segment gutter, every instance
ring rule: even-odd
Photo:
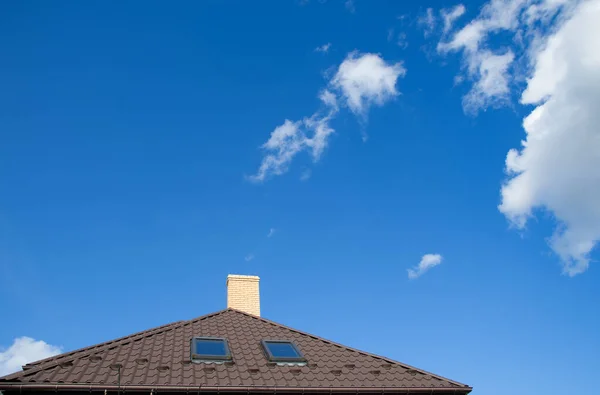
[[[387,394],[468,394],[473,388],[467,386],[463,387],[411,388],[387,387],[325,387],[321,388],[309,387],[274,387],[222,386],[196,386],[128,385],[122,386],[114,385],[90,384],[38,383],[0,383],[0,390],[11,391],[16,390],[20,392],[39,391],[51,391],[55,392],[72,391],[83,391],[90,392],[94,391],[131,392],[147,392],[151,394],[161,392],[210,393],[270,393],[275,394],[279,393],[298,394],[338,394],[343,393],[350,394],[354,393]]]

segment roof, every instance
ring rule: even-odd
[[[0,390],[70,390],[101,391],[105,390],[171,392],[302,392],[351,392],[442,393],[465,394],[471,391],[471,387],[386,358],[354,349],[233,309],[228,309],[187,321],[180,321],[108,342],[70,352],[25,365],[22,371],[0,378]],[[190,338],[198,336],[222,337],[227,339],[234,360],[230,363],[190,363]],[[292,340],[309,362],[306,366],[273,364],[266,359],[261,344],[262,339]]]

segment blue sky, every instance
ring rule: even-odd
[[[0,365],[20,361],[15,339],[26,336],[65,351],[225,308],[225,278],[228,273],[260,275],[263,317],[361,349],[384,355],[474,386],[473,394],[591,393],[600,363],[598,254],[600,193],[598,119],[600,55],[593,43],[599,28],[590,21],[600,8],[598,0],[564,2],[503,0],[464,3],[464,10],[454,2],[346,1],[216,1],[171,3],[5,2],[0,7],[0,306]],[[257,176],[269,155],[281,162]],[[286,120],[295,126],[281,134]],[[430,266],[417,270],[423,257]],[[319,100],[328,91],[330,101]]]

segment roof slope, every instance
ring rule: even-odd
[[[174,391],[245,391],[249,390],[315,392],[322,390],[348,392],[370,391],[411,392],[415,390],[456,393],[468,393],[472,388],[386,358],[349,348],[318,337],[295,330],[267,320],[232,309],[228,309],[187,321],[181,321],[94,346],[63,354],[24,366],[24,371],[0,378],[0,390],[18,387],[22,390],[33,389],[111,389],[146,390],[150,389]],[[190,363],[190,339],[196,336],[212,336],[227,338],[233,358],[233,364]],[[307,366],[282,366],[271,363],[265,358],[261,344],[262,339],[293,340],[309,362]]]

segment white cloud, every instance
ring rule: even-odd
[[[267,236],[269,238],[270,238],[276,233],[276,229],[274,228],[270,228],[268,233]]]
[[[316,48],[315,49],[316,52],[327,53],[328,53],[329,50],[331,46],[331,43],[327,43],[325,44],[320,46]]]
[[[473,87],[465,97],[462,104],[466,112],[476,113],[479,109],[506,103],[509,99],[511,78],[510,77],[509,68],[514,59],[512,51],[504,49],[495,53],[488,49],[484,44],[489,34],[500,30],[513,29],[518,26],[518,15],[526,0],[492,0],[483,7],[479,16],[454,34],[451,40],[438,43],[438,52],[443,53],[454,51],[463,51],[464,67],[468,76],[473,82]],[[441,11],[445,21],[444,28],[444,34],[451,29],[452,23],[446,24],[446,16],[453,16],[451,12],[445,14]],[[464,13],[464,6],[461,13],[457,5],[454,9],[459,16]]]
[[[260,147],[266,152],[256,174],[248,177],[251,182],[263,182],[271,176],[284,174],[288,169],[294,157],[301,152],[308,152],[315,163],[319,160],[327,146],[331,135],[336,131],[329,124],[339,111],[339,101],[347,105],[350,110],[364,119],[370,106],[374,104],[381,105],[398,94],[396,87],[397,79],[406,73],[401,63],[391,64],[386,63],[378,54],[351,52],[339,66],[336,73],[328,83],[328,87],[320,92],[319,97],[323,105],[321,109],[316,112],[311,116],[298,121],[285,120],[283,124],[275,128],[268,141]]]
[[[499,208],[516,227],[523,228],[537,207],[553,213],[559,224],[550,241],[550,246],[562,260],[564,273],[573,276],[587,270],[590,260],[590,254],[600,239],[600,47],[597,42],[600,35],[600,0],[594,0],[583,3],[567,15],[559,27],[539,48],[532,60],[533,71],[520,100],[525,104],[535,104],[535,108],[522,122],[527,136],[520,150],[509,150],[506,161],[506,167],[509,177],[501,189],[502,201]],[[538,7],[526,15],[548,15]]]
[[[515,57],[511,49],[504,49],[494,52],[485,47],[483,43],[489,33],[502,29],[513,28],[514,22],[511,18],[515,18],[518,14],[522,0],[493,0],[484,6],[479,17],[454,34],[450,41],[438,43],[438,50],[441,54],[453,51],[463,51],[464,68],[469,79],[473,81],[473,86],[463,99],[463,106],[466,112],[475,113],[480,109],[504,104],[509,102],[511,77],[510,68]],[[456,17],[464,14],[465,9],[459,5],[449,12],[442,10],[442,15],[444,19],[444,34],[449,31]]]
[[[388,100],[398,95],[396,88],[396,82],[400,76],[404,76],[406,71],[401,63],[388,64],[382,59],[380,55],[371,53],[361,54],[357,52],[351,52],[339,67],[331,82],[332,86],[340,91],[350,109],[356,114],[364,116],[370,105],[374,104],[378,105],[382,105]]]
[[[548,212],[556,222],[556,228],[548,244],[561,260],[564,273],[571,276],[584,272],[588,268],[592,254],[600,239],[600,140],[600,47],[597,43],[600,32],[600,0],[492,0],[483,7],[479,16],[437,46],[441,54],[459,50],[463,54],[465,75],[474,85],[463,101],[465,110],[470,111],[508,102],[511,92],[516,91],[523,105],[534,105],[533,111],[522,121],[526,136],[519,149],[509,150],[506,159],[507,178],[501,188],[501,203],[498,208],[516,228],[524,228],[529,220],[539,212]],[[525,82],[524,90],[518,83]],[[497,39],[499,32],[504,39]]]
[[[442,263],[443,257],[439,254],[425,254],[421,259],[418,265],[412,268],[407,270],[409,279],[415,279],[419,277],[432,268]]]
[[[433,32],[435,28],[437,22],[432,8],[427,8],[425,13],[417,19],[417,24],[421,26],[424,32],[424,36],[426,37],[430,36]]]
[[[499,33],[508,32],[514,35],[513,41],[505,44],[515,46],[516,52],[522,52],[522,44],[528,44],[531,50],[538,45],[541,32],[547,32],[546,27],[540,28],[544,23],[549,23],[559,10],[575,4],[578,0],[490,0],[482,9],[478,16],[461,29],[453,33],[449,40],[440,41],[437,47],[439,53],[462,52],[464,69],[468,78],[473,82],[473,88],[466,95],[463,101],[465,111],[474,113],[481,109],[505,104],[510,101],[511,86],[517,76],[511,70],[516,57],[515,51],[506,47],[500,47],[494,51],[490,49],[492,39]],[[455,16],[450,12],[442,10],[442,17]],[[451,30],[452,24],[444,25],[444,32]],[[456,7],[456,15],[465,13]]]
[[[463,4],[459,4],[451,9],[443,9],[440,11],[443,21],[443,34],[449,32],[454,22],[465,13],[466,9]]]
[[[537,0],[490,0],[482,9],[478,17],[454,34],[452,38],[449,42],[441,43],[439,48],[444,51],[464,49],[468,51],[474,51],[478,50],[489,34],[503,30],[513,30],[517,28],[519,24],[519,15],[525,6],[529,3],[535,2]]]
[[[280,175],[287,172],[289,165],[296,154],[305,149],[306,149],[306,142],[307,138],[301,128],[303,123],[302,121],[298,122],[293,122],[286,119],[283,124],[275,128],[267,142],[262,145],[262,148],[269,153],[263,159],[258,171],[255,175],[249,177],[250,181],[261,182],[271,175]]]
[[[337,98],[335,94],[330,91],[326,89],[320,93],[319,98],[324,104],[330,108],[338,110]]]
[[[247,254],[244,258],[245,261],[248,262],[252,261],[255,258],[254,254],[250,253],[251,254]]]
[[[470,113],[475,113],[481,108],[503,105],[509,102],[510,93],[509,82],[510,78],[509,69],[515,57],[512,51],[508,50],[501,54],[495,54],[490,51],[484,50],[471,55],[470,61],[470,65],[477,68],[469,70],[469,74],[474,77],[475,81],[471,89],[463,98],[463,108]]]
[[[39,340],[37,341],[29,337],[20,337],[15,339],[12,345],[7,349],[3,351],[0,348],[0,377],[20,370],[23,365],[59,354],[63,351],[61,348],[56,346],[50,345],[43,341]]]

